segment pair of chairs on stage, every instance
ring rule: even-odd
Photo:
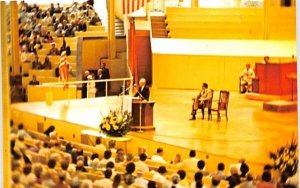
[[[205,109],[209,110],[208,111],[208,120],[212,120],[212,117],[213,113],[216,113],[217,117],[217,122],[220,122],[221,120],[221,113],[223,112],[226,118],[226,121],[228,121],[228,116],[227,112],[228,108],[229,97],[230,91],[220,90],[219,95],[219,99],[214,101],[213,98],[214,94],[214,90],[211,90],[212,94],[212,96],[210,100],[206,100],[203,105],[199,105],[199,109],[201,110],[202,114],[202,119],[204,119]]]

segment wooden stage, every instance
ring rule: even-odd
[[[245,158],[250,163],[262,166],[270,161],[268,157],[270,151],[275,151],[278,147],[290,142],[293,135],[298,136],[298,121],[297,112],[273,112],[263,111],[263,102],[245,99],[245,95],[237,93],[230,93],[229,110],[229,119],[227,123],[224,116],[218,125],[215,115],[212,121],[207,121],[207,112],[204,120],[201,119],[201,112],[199,111],[196,121],[189,121],[193,97],[199,93],[195,90],[183,90],[151,89],[150,99],[155,101],[154,112],[154,121],[155,131],[149,131],[141,133],[135,132],[131,132],[127,135],[133,138],[147,140],[144,144],[148,149],[150,156],[155,150],[153,149],[161,144],[165,144],[177,148],[195,149],[208,159],[209,156],[213,156],[236,161],[241,158]],[[13,104],[11,108],[11,115],[15,122],[22,121],[27,128],[36,127],[34,118],[27,118],[26,113],[36,116],[37,121],[50,120],[45,125],[54,123],[57,127],[59,122],[73,123],[84,129],[91,128],[97,128],[101,119],[99,108],[102,99],[97,98],[95,99],[81,99],[73,101],[54,101],[52,106],[47,106],[45,102],[40,102],[17,104]],[[68,138],[67,134],[76,132],[76,128],[65,128],[70,125],[63,125],[66,132],[62,133],[58,131],[59,135]],[[166,157],[170,159],[176,153],[170,153],[166,152]],[[215,91],[214,99],[218,99],[218,91]],[[187,156],[188,152],[181,154]]]

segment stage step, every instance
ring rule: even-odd
[[[267,101],[284,100],[291,100],[292,98],[292,95],[271,95],[267,94],[253,93],[249,92],[251,93],[245,93],[245,95],[246,99],[255,100],[263,101]],[[295,99],[298,97],[294,96],[293,97]]]
[[[263,110],[266,111],[280,112],[284,112],[297,111],[297,101],[293,101],[277,100],[273,100],[275,101],[264,102],[263,105]]]

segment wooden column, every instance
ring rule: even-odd
[[[116,55],[116,47],[115,30],[115,1],[113,0],[109,0],[109,3],[108,8],[109,6],[108,14],[109,14],[108,33],[109,46],[108,55],[109,59],[115,59]]]
[[[1,1],[0,17],[1,23],[1,49],[0,53],[1,61],[0,71],[2,76],[2,82],[0,82],[2,86],[2,95],[0,95],[2,106],[1,114],[2,122],[1,135],[2,133],[2,139],[0,142],[0,146],[2,149],[2,156],[1,160],[0,165],[3,170],[2,176],[1,178],[3,187],[11,187],[11,174],[10,145],[10,131],[9,120],[10,115],[9,106],[10,102],[9,91],[9,70],[7,54],[7,12],[10,8],[6,6],[6,2]]]
[[[10,4],[10,8],[11,12],[10,17],[11,30],[10,28],[11,34],[11,46],[14,48],[11,48],[12,61],[10,66],[12,66],[12,75],[21,74],[20,69],[21,64],[20,59],[19,50],[19,34],[18,29],[19,31],[18,22],[18,6],[17,1],[11,1]]]

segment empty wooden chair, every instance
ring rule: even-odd
[[[228,116],[227,112],[228,108],[229,96],[230,92],[229,91],[221,90],[219,96],[219,101],[218,99],[217,104],[214,108],[214,105],[211,109],[210,119],[212,119],[212,112],[216,112],[217,114],[217,122],[220,122],[221,118],[221,113],[223,110],[225,117],[226,115],[226,121],[228,121]]]

